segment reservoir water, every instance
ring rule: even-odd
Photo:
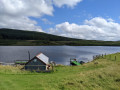
[[[30,57],[33,58],[33,57],[41,52],[45,54],[45,55],[49,57],[50,61],[54,61],[58,64],[60,64],[69,65],[70,61],[70,58],[75,58],[79,61],[84,60],[86,62],[91,61],[93,56],[93,55],[106,54],[104,53],[109,54],[119,52],[120,52],[120,47],[108,46],[0,46],[0,62],[13,63],[15,59],[16,60],[27,60],[29,59],[28,54],[28,50],[30,53]]]

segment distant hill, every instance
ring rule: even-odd
[[[8,29],[2,28],[4,29],[0,29],[0,45],[10,45],[19,46],[17,45],[22,46],[34,46],[49,45],[64,45],[79,46],[120,46],[120,41],[104,41],[88,40],[78,39],[65,37],[53,35],[41,32],[30,31],[20,30],[12,29]]]
[[[55,41],[67,41],[80,40],[78,39],[68,38],[66,37],[58,36],[45,33],[41,32],[30,31],[26,31],[13,29],[8,29],[2,28],[4,29],[0,29],[0,39],[7,39],[22,40],[40,40]]]

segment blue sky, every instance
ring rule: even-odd
[[[39,18],[30,18],[37,21],[38,23],[38,25],[43,26],[41,27],[45,30],[49,28],[53,27],[57,24],[64,22],[66,22],[66,21],[70,23],[83,24],[84,20],[93,18],[94,17],[102,17],[106,19],[108,18],[112,18],[114,20],[118,23],[120,23],[120,17],[119,19],[120,13],[119,15],[120,4],[119,6],[120,2],[119,0],[83,0],[82,2],[77,4],[74,8],[66,7],[68,6],[64,6],[61,8],[57,8],[59,7],[54,6],[54,10],[53,14],[54,14],[53,16],[45,15]],[[45,24],[41,19],[41,18],[45,18],[51,22],[53,24]]]
[[[91,39],[98,40],[110,40],[114,41],[119,40],[120,36],[118,33],[120,33],[120,16],[119,12],[120,8],[120,0],[48,0],[1,0],[0,3],[0,28],[9,28],[25,30],[35,31],[48,33],[57,35],[62,36],[75,38],[86,39],[93,40]]]

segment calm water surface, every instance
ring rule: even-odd
[[[31,58],[32,58],[36,55],[41,52],[48,56],[50,59],[50,61],[54,61],[58,64],[70,65],[69,64],[70,58],[77,58],[77,60],[84,60],[85,62],[93,60],[92,59],[93,55],[104,54],[106,53],[107,54],[113,53],[120,52],[120,47],[116,47],[102,46],[0,46],[0,62],[2,62],[11,63],[15,61],[13,60],[28,60],[28,52],[29,50],[31,54]]]

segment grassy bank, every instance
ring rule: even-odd
[[[120,57],[120,53],[116,53],[111,55],[112,59],[109,59],[109,55],[105,56],[108,58],[106,59],[101,59],[95,60],[89,63],[87,63],[81,66],[59,66],[55,67],[55,71],[51,73],[33,73],[26,71],[21,71],[20,69],[21,67],[4,66],[0,66],[0,90],[120,90]],[[114,56],[118,57],[116,58],[118,59],[114,60]]]
[[[76,46],[120,46],[120,41],[101,41],[89,40],[85,40],[71,41],[54,41],[40,40],[19,40],[5,39],[0,39],[0,46],[9,46],[7,45],[12,46],[52,46],[50,45],[54,46],[53,45],[57,46],[58,44],[58,46],[61,45]]]

